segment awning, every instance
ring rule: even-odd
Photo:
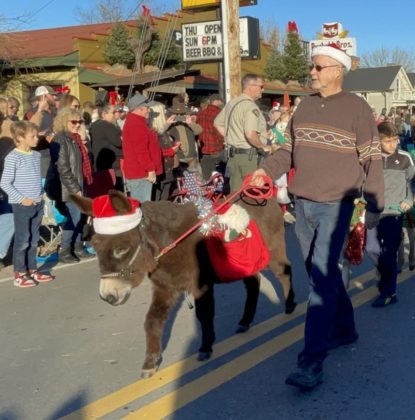
[[[90,86],[94,88],[103,87],[107,87],[136,86],[143,86],[150,85],[155,79],[159,79],[159,85],[161,81],[168,82],[168,81],[172,82],[176,79],[182,79],[184,76],[197,74],[201,71],[197,70],[192,70],[180,69],[178,70],[172,69],[170,70],[164,70],[160,73],[156,71],[143,73],[136,73],[132,75],[126,77],[118,78],[113,78],[112,80],[93,84]]]
[[[147,88],[146,91],[150,92],[161,93],[177,95],[186,92],[186,88],[185,84],[182,80],[178,80],[180,81],[169,83],[161,83],[158,85],[151,88]]]

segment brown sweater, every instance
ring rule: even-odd
[[[291,168],[295,167],[295,175],[289,188],[290,192],[295,196],[318,202],[340,201],[345,198],[357,198],[363,194],[368,203],[368,211],[381,212],[384,205],[384,187],[381,155],[377,129],[370,106],[363,99],[352,93],[343,91],[325,98],[317,94],[307,97],[300,103],[285,132],[286,142],[281,149],[264,161],[262,168],[275,180]]]

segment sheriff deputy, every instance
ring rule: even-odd
[[[240,186],[245,176],[257,169],[260,157],[269,152],[271,147],[267,146],[266,131],[266,120],[255,101],[261,98],[264,87],[264,79],[256,74],[246,74],[242,79],[242,94],[228,102],[223,109],[214,120],[214,125],[219,132],[224,136],[228,152],[228,167],[230,178],[230,183],[231,191],[237,190]]]

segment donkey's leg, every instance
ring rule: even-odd
[[[285,300],[285,313],[288,314],[292,313],[297,305],[295,301],[295,296],[292,285],[292,272],[291,265],[286,255],[285,242],[282,240],[278,242],[279,246],[275,249],[271,251],[271,259],[269,265],[269,267],[273,272],[280,282],[282,286]]]
[[[243,279],[246,291],[246,298],[244,310],[242,318],[239,322],[239,326],[236,331],[236,333],[243,333],[249,330],[251,324],[254,318],[256,311],[259,293],[260,285],[258,276],[251,276]]]
[[[142,368],[142,372],[141,376],[144,378],[152,376],[157,371],[161,358],[161,339],[166,321],[170,311],[178,299],[179,293],[177,290],[169,289],[164,289],[154,286],[152,302],[146,316],[145,324],[144,324],[146,335],[146,357]]]
[[[215,340],[214,323],[215,306],[214,297],[214,289],[213,284],[209,284],[201,296],[195,299],[196,315],[200,323],[202,334],[202,343],[199,349],[198,361],[206,361],[211,357],[212,351],[212,346]]]

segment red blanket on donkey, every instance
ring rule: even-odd
[[[238,231],[235,239],[227,241],[227,230],[215,232],[206,238],[206,242],[209,255],[213,268],[221,281],[226,282],[236,281],[255,274],[262,270],[268,265],[270,258],[270,253],[264,241],[260,231],[255,221],[249,219],[245,210],[240,208],[245,213],[247,218],[245,226],[242,231]],[[233,227],[228,225],[229,229],[233,229]]]

